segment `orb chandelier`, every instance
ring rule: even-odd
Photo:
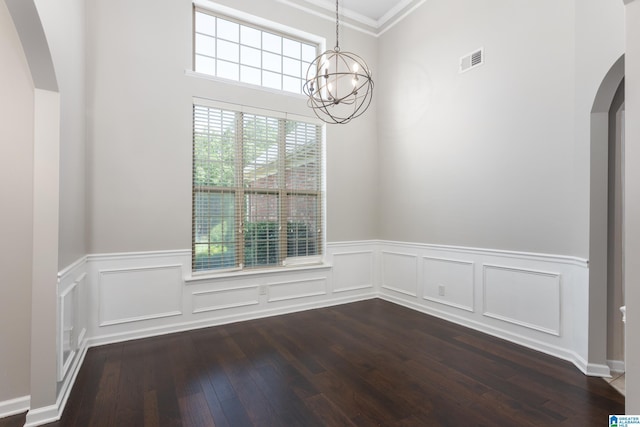
[[[308,106],[312,108],[317,117],[326,123],[335,124],[345,124],[364,113],[371,103],[374,85],[370,71],[365,61],[359,56],[353,53],[341,51],[339,44],[339,23],[338,0],[336,0],[336,43],[333,50],[327,50],[314,59],[307,70],[306,81],[303,87],[303,92],[308,98]]]

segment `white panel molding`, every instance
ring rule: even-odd
[[[530,269],[509,267],[499,265],[487,264],[483,264],[483,315],[489,317],[560,337],[561,305],[561,277],[559,273],[548,272]],[[488,273],[492,270],[518,274],[522,277],[529,276],[529,279],[537,278],[552,279],[550,284],[554,289],[548,291],[546,296],[550,298],[540,305],[536,306],[530,305],[535,303],[535,299],[544,296],[540,293],[545,289],[539,289],[545,284],[541,282],[537,284],[537,289],[531,289],[531,293],[527,302],[530,306],[531,311],[543,315],[541,321],[548,320],[553,324],[548,325],[544,325],[537,323],[532,319],[520,319],[505,313],[492,312],[490,306],[503,304],[513,306],[513,299],[502,301],[502,295],[498,298],[500,301],[492,301],[489,291],[493,284],[488,277]],[[520,288],[517,293],[521,295],[528,290]],[[521,312],[523,307],[519,307]]]
[[[474,272],[475,264],[473,261],[467,261],[455,259],[430,256],[423,256],[423,282],[425,282],[423,288],[423,299],[467,311],[474,312],[475,288]],[[427,295],[427,264],[429,261],[438,263],[451,264],[459,266],[464,266],[469,268],[469,282],[465,284],[468,288],[468,292],[472,303],[468,304],[457,303],[448,299]],[[455,277],[451,272],[452,279],[460,279],[460,277]],[[446,283],[442,283],[441,284],[446,285]],[[443,280],[439,282],[444,282]]]
[[[58,381],[62,381],[68,370],[76,354],[76,345],[74,345],[65,361],[64,354],[64,345],[65,327],[64,320],[67,316],[67,312],[71,309],[71,316],[77,315],[76,310],[77,304],[75,298],[73,301],[73,307],[68,307],[65,301],[65,298],[76,290],[79,281],[75,281],[72,285],[66,288],[63,292],[59,293],[58,300],[57,338],[57,361]]]
[[[192,313],[194,314],[252,306],[260,303],[258,296],[260,286],[254,285],[233,287],[196,292],[192,292]],[[208,296],[219,297],[222,303],[206,303]],[[234,300],[236,302],[229,302],[229,299]],[[205,301],[200,302],[201,299]]]
[[[58,290],[57,331],[57,378],[58,382],[63,381],[70,369],[77,360],[78,351],[81,349],[86,331],[86,320],[79,311],[81,292],[86,286],[87,274],[85,270],[85,258],[81,258],[81,263],[76,262],[63,273],[59,273]],[[65,360],[64,351],[65,332],[69,332],[72,336],[71,341],[72,349]],[[69,312],[73,322],[70,330],[66,330],[65,321]],[[71,306],[70,308],[65,299],[69,294],[73,298],[70,302]],[[79,273],[72,282],[68,279],[73,277],[73,273]],[[73,331],[79,331],[76,335]]]
[[[382,288],[413,297],[417,297],[418,275],[417,268],[417,255],[409,253],[388,251],[381,251],[382,259]],[[392,274],[388,270],[387,265],[385,262],[385,255],[389,259],[389,257],[395,257],[400,258],[405,257],[413,260],[413,265],[411,269],[413,271],[407,271],[406,275],[414,275],[405,279],[401,278],[396,278],[399,282],[410,281],[411,290],[401,288],[393,284],[389,284],[387,281],[387,273]]]
[[[264,318],[314,309],[339,305],[376,298],[375,294],[366,294],[321,301],[308,302],[277,307],[273,307],[222,315],[208,317],[200,320],[196,320],[170,323],[171,324],[142,328],[131,328],[124,331],[98,335],[89,339],[89,346],[92,347],[126,341],[134,339],[140,339],[173,333],[194,330],[239,322]]]
[[[0,419],[6,417],[22,413],[28,411],[30,407],[30,396],[25,396],[0,402]]]
[[[372,249],[365,251],[339,252],[333,253],[333,293],[341,293],[374,288],[374,261],[375,253]],[[357,284],[350,284],[355,281]],[[366,276],[359,276],[362,274]]]
[[[525,261],[531,261],[550,262],[556,264],[565,264],[574,265],[579,267],[588,268],[588,260],[583,258],[561,255],[514,251],[480,248],[454,246],[419,243],[412,243],[393,241],[381,241],[378,243],[386,247],[392,247],[411,248],[415,250],[442,251],[449,253],[462,253],[477,256],[496,256],[502,258],[510,258]]]
[[[182,264],[163,265],[99,270],[98,288],[99,292],[99,326],[101,327],[142,321],[182,315]],[[144,303],[151,304],[155,303],[148,297],[134,301],[131,295],[110,295],[111,298],[107,299],[109,293],[115,284],[105,285],[106,277],[117,275],[125,276],[138,273],[153,272],[162,271],[163,270],[175,270],[178,274],[178,280],[168,285],[174,285],[173,295],[165,295],[167,306],[157,307],[155,311],[134,315],[134,313],[126,313],[125,315],[109,312],[115,308],[108,305],[111,299],[116,300],[120,303],[124,300],[131,306],[128,311],[139,309]],[[148,295],[158,296],[159,291],[146,283],[138,284],[139,287],[148,286]],[[121,285],[119,291],[126,287]],[[130,281],[126,286],[131,286]],[[139,288],[138,293],[142,292]]]
[[[327,279],[324,277],[316,277],[307,279],[297,280],[269,283],[266,285],[268,290],[268,296],[267,301],[270,303],[298,299],[302,299],[311,297],[327,295]]]

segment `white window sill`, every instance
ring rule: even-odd
[[[248,270],[229,270],[217,273],[213,272],[200,273],[192,274],[184,279],[186,285],[195,284],[202,282],[231,278],[243,278],[259,276],[280,274],[292,272],[323,270],[332,268],[332,265],[325,263],[314,263],[316,264],[295,265],[275,268]]]

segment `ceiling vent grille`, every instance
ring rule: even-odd
[[[462,73],[481,65],[484,63],[484,55],[483,48],[480,48],[471,53],[460,58],[460,73]]]

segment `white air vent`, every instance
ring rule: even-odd
[[[484,58],[483,47],[473,52],[460,58],[460,73],[465,72],[473,68],[483,64]]]

